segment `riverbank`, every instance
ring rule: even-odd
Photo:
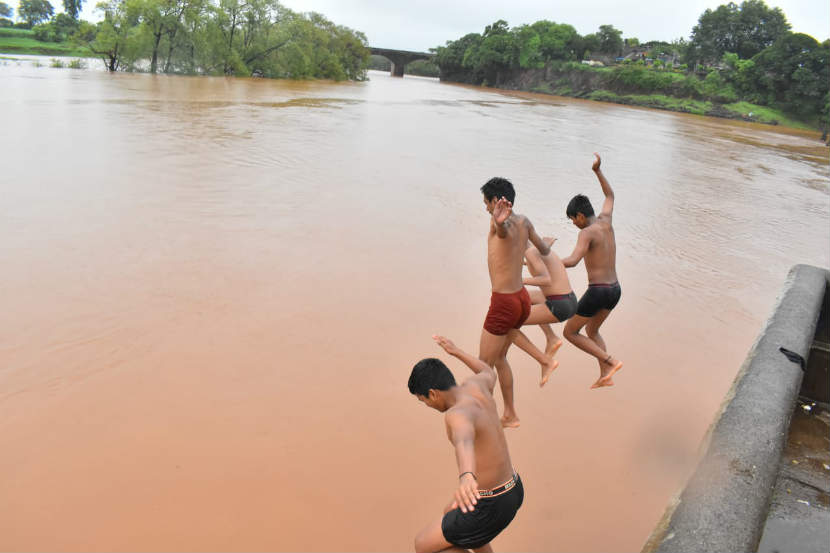
[[[515,71],[509,74],[500,74],[494,87],[498,88],[577,98],[729,119],[783,126],[802,130],[821,131],[817,122],[808,122],[797,119],[778,109],[742,101],[725,101],[729,96],[728,91],[720,90],[707,91],[696,76],[665,70],[656,70],[647,68],[595,67],[573,63],[552,64],[544,68]],[[452,82],[466,82],[462,75],[442,75],[441,80]],[[482,86],[491,86],[485,81]]]
[[[34,31],[25,29],[3,28],[0,31],[0,54],[15,54],[49,56],[83,58],[94,57],[93,51],[67,41],[61,42],[45,42],[34,39]]]

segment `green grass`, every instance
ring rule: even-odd
[[[39,41],[34,39],[34,34],[31,30],[2,28],[0,32],[0,53],[13,54],[42,55],[65,57],[93,57],[93,53],[89,49],[67,42],[56,43]]]
[[[702,115],[714,115],[723,116],[725,111],[735,115],[737,119],[742,119],[769,124],[775,124],[792,128],[807,130],[816,130],[813,126],[789,117],[779,110],[746,102],[738,102],[719,106],[708,101],[701,101],[655,94],[651,95],[619,95],[606,90],[595,90],[585,97],[593,100],[660,109]]]
[[[766,123],[776,123],[784,126],[807,130],[815,130],[814,127],[797,120],[791,118],[779,110],[746,102],[735,102],[737,103],[724,104],[723,108],[731,112],[741,116],[747,116],[751,113],[750,120]]]
[[[34,34],[32,30],[27,29],[13,28],[6,28],[0,27],[0,37],[26,37],[33,38]]]
[[[696,114],[700,115],[704,115],[712,109],[712,103],[690,99],[679,98],[668,96],[655,94],[651,95],[618,95],[612,92],[605,90],[597,90],[589,94],[587,98],[594,100],[619,103],[624,104]]]

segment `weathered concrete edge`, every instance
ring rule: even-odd
[[[772,314],[753,345],[702,444],[702,459],[684,489],[673,499],[643,548],[644,552],[756,551],[766,517],[793,408],[803,376],[801,366],[788,360],[778,349],[783,346],[807,359],[830,275],[826,269],[797,264],[791,269]]]

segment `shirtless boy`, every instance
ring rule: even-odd
[[[549,254],[550,248],[538,235],[529,219],[512,211],[515,192],[512,183],[505,178],[494,177],[481,187],[484,202],[491,219],[488,237],[488,265],[492,290],[490,307],[484,323],[480,341],[479,358],[492,367],[496,368],[504,403],[502,423],[505,427],[519,427],[519,420],[514,407],[512,372],[506,358],[507,351],[517,330],[525,322],[531,311],[530,297],[522,282],[523,255],[529,240],[543,256]],[[553,365],[553,358],[536,358],[540,363]]]
[[[446,352],[462,361],[476,374],[457,386],[452,374],[443,362],[435,358],[423,359],[413,367],[408,383],[409,391],[428,406],[444,413],[447,436],[454,448],[458,469],[458,486],[451,501],[444,510],[444,514],[423,528],[415,538],[415,553],[473,550],[477,552],[491,552],[490,542],[511,522],[523,501],[524,494],[521,480],[513,469],[493,394],[496,376],[490,366],[460,349],[443,336],[433,336],[435,340]]]
[[[546,337],[546,346],[544,356],[551,358],[562,344],[562,340],[558,338],[550,327],[551,323],[564,322],[573,316],[577,308],[577,299],[571,287],[565,266],[552,248],[546,257],[542,255],[536,247],[530,246],[525,252],[525,261],[531,276],[523,279],[523,285],[535,287],[529,291],[532,305],[530,314],[523,326],[539,325]],[[520,329],[513,335],[513,343],[535,358],[542,354]],[[554,360],[552,364],[542,364],[541,372],[540,387],[544,386],[559,363]],[[546,238],[544,240],[551,245],[554,239]]]
[[[596,388],[613,385],[612,376],[622,368],[622,363],[607,352],[605,342],[598,330],[619,301],[621,292],[615,268],[616,248],[614,231],[612,225],[612,214],[614,202],[614,193],[600,168],[601,160],[597,153],[592,168],[600,183],[605,199],[600,215],[596,216],[588,198],[582,195],[575,196],[567,206],[566,213],[572,223],[580,229],[576,245],[572,254],[562,260],[566,268],[575,267],[584,257],[589,285],[588,289],[579,301],[576,313],[566,324],[564,331],[565,338],[582,350],[596,358],[600,368],[600,377],[590,388]],[[579,333],[584,326],[587,336]]]

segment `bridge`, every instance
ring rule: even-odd
[[[430,60],[436,55],[433,53],[428,53],[396,50],[370,47],[371,54],[383,56],[390,60],[392,64],[390,73],[392,76],[403,77],[404,73],[404,67],[409,63],[416,60],[423,59]]]

